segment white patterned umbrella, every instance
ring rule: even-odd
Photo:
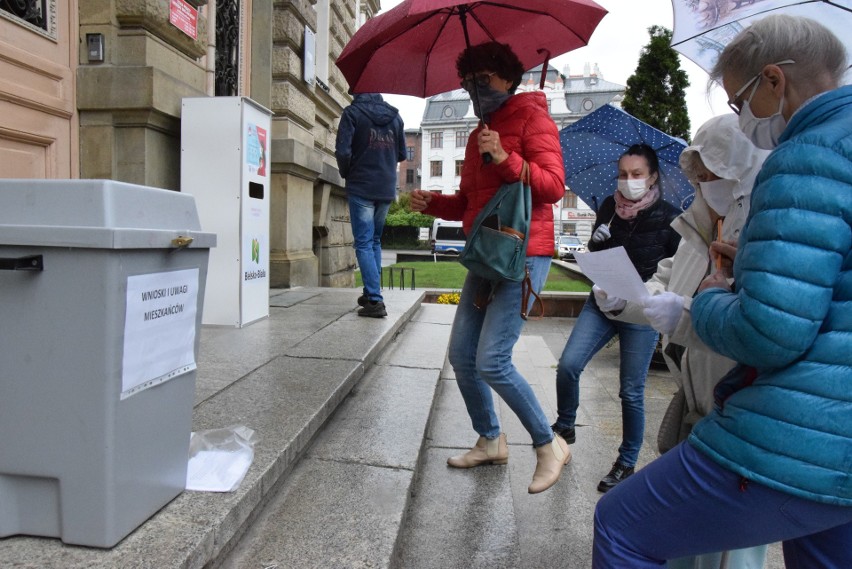
[[[673,0],[674,26],[671,46],[676,50],[709,72],[723,49],[733,38],[752,23],[769,14],[784,14],[811,18],[825,25],[847,44],[847,51],[852,59],[852,51],[850,43],[852,24],[852,0]]]

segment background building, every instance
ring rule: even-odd
[[[272,110],[271,155],[271,286],[353,286],[355,260],[345,198],[333,154],[337,124],[343,108],[351,101],[345,79],[333,63],[358,26],[380,10],[379,0],[313,0],[306,2],[274,2],[267,0],[18,0],[0,3],[0,178],[102,178],[180,191],[181,102],[184,97],[245,96]]]
[[[398,164],[398,189],[400,193],[408,193],[415,189],[421,189],[421,153],[422,149],[420,129],[406,128],[405,132],[407,156],[405,161]]]
[[[469,95],[463,88],[428,98],[421,123],[422,189],[450,194],[458,191],[465,147],[470,133],[478,124]],[[582,75],[571,75],[567,65],[561,75],[554,67],[549,67],[542,92],[546,95],[550,113],[559,129],[566,127],[597,108],[608,103],[619,107],[626,87],[604,80],[596,64],[593,68],[587,63]],[[588,240],[595,217],[593,211],[566,187],[566,194],[561,204],[554,209],[557,232],[577,234]],[[541,65],[525,73],[517,92],[539,90],[541,76]]]

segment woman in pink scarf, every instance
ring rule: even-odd
[[[606,492],[633,473],[643,440],[644,428],[644,387],[648,369],[658,338],[658,333],[650,326],[610,320],[604,313],[623,309],[624,301],[620,299],[607,299],[606,294],[595,286],[581,312],[559,360],[556,377],[558,418],[552,429],[570,444],[576,441],[575,423],[579,400],[579,381],[581,373],[592,357],[617,334],[619,338],[620,360],[620,396],[622,404],[622,439],[617,458],[611,470],[600,482],[597,488],[601,492]],[[591,252],[622,246],[644,282],[655,273],[659,260],[673,256],[681,236],[669,226],[681,211],[663,200],[658,158],[652,147],[641,144],[630,147],[619,159],[617,190],[604,200],[598,211],[592,237],[588,246]]]

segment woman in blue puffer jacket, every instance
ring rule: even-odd
[[[821,24],[805,18],[769,15],[746,29],[724,49],[711,75],[722,82],[744,132],[759,148],[775,148],[762,167],[752,194],[751,209],[737,246],[714,245],[712,250],[733,259],[734,291],[724,271],[708,276],[691,306],[694,329],[708,346],[741,364],[717,386],[715,409],[694,427],[691,437],[616,488],[597,503],[594,567],[658,567],[667,559],[707,551],[739,548],[782,541],[787,568],[852,568],[852,176],[852,86],[839,87],[849,62],[842,42]]]

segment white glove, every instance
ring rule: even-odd
[[[592,241],[597,243],[602,242],[607,240],[611,237],[611,233],[608,226],[605,224],[601,224],[594,232],[591,238]]]
[[[593,285],[592,290],[599,309],[603,312],[613,312],[623,310],[626,305],[626,300],[614,296],[610,296],[602,289],[596,285]]]
[[[643,312],[649,323],[654,329],[665,335],[669,335],[674,332],[683,314],[684,297],[671,292],[665,292],[646,298],[643,302],[644,309]]]

